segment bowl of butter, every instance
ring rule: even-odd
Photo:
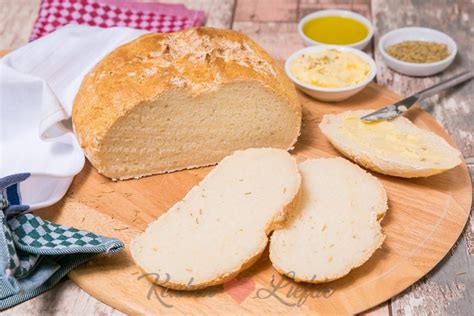
[[[330,102],[335,102],[342,101],[361,91],[376,75],[376,66],[374,61],[370,56],[363,52],[354,48],[325,45],[307,47],[297,51],[290,56],[286,61],[285,66],[285,70],[288,76],[301,91],[319,100]]]

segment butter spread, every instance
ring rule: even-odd
[[[330,49],[316,53],[305,53],[295,59],[290,68],[292,73],[297,79],[309,84],[320,87],[333,88],[342,88],[351,86],[359,83],[366,79],[370,70],[369,64],[360,57],[353,53],[340,51],[335,49]]]
[[[370,150],[381,156],[388,157],[392,157],[407,163],[417,162],[422,164],[437,165],[441,165],[444,155],[442,149],[432,145],[429,139],[421,135],[408,133],[392,122],[388,121],[366,122],[353,115],[349,115],[344,118],[341,126],[342,132],[354,142],[362,147]]]

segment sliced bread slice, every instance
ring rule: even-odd
[[[302,177],[302,185],[298,208],[290,217],[287,224],[284,228],[274,231],[270,244],[270,258],[273,265],[279,272],[299,281],[318,283],[326,282],[340,278],[349,273],[350,270],[361,265],[369,259],[376,249],[382,245],[384,239],[379,222],[383,217],[387,209],[387,198],[385,190],[379,181],[356,165],[342,158],[306,160],[298,166]]]
[[[253,264],[264,250],[268,241],[267,235],[286,219],[288,212],[295,208],[301,180],[295,160],[286,151],[279,149],[260,148],[238,151],[222,160],[212,171],[179,202],[149,226],[144,233],[133,240],[131,246],[132,257],[144,272],[149,273],[152,280],[165,287],[182,290],[194,290],[222,283],[235,277],[239,272]]]
[[[444,139],[432,132],[417,127],[409,120],[403,117],[399,117],[393,120],[368,123],[363,122],[360,117],[373,111],[371,110],[360,110],[358,111],[348,111],[337,114],[328,114],[324,116],[319,126],[330,141],[340,152],[357,163],[369,169],[388,175],[410,178],[415,177],[425,177],[440,173],[455,167],[462,162],[460,158],[461,154],[458,150],[449,145]]]

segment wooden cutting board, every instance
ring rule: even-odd
[[[404,179],[375,174],[383,183],[389,196],[389,210],[382,223],[387,238],[382,248],[365,264],[340,280],[320,285],[298,284],[278,274],[272,267],[266,251],[254,266],[240,274],[236,280],[208,289],[192,292],[168,291],[152,284],[144,278],[132,260],[128,247],[131,238],[145,229],[147,225],[180,199],[209,172],[211,168],[196,169],[149,177],[138,180],[114,182],[98,174],[90,164],[76,177],[65,199],[55,206],[36,212],[40,215],[54,222],[89,230],[123,240],[126,246],[126,250],[118,254],[98,256],[92,261],[77,268],[69,274],[70,278],[88,293],[105,303],[127,313],[245,314],[294,313],[302,314],[357,313],[374,306],[401,292],[431,270],[446,254],[460,235],[467,220],[471,204],[472,190],[467,168],[465,163],[440,175],[419,179]],[[292,153],[300,161],[310,158],[327,157],[339,155],[321,133],[318,127],[322,115],[352,109],[377,108],[399,99],[395,94],[375,84],[370,84],[366,89],[346,102],[334,104],[323,104],[300,94],[304,109],[302,134]],[[428,113],[417,108],[409,112],[409,117],[417,126],[433,131],[454,145],[447,134]]]

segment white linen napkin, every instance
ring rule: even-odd
[[[22,47],[0,59],[0,177],[25,172],[32,173],[30,177],[20,185],[23,203],[30,206],[30,210],[48,206],[60,200],[66,192],[74,176],[82,170],[85,160],[84,155],[72,132],[70,117],[74,98],[84,77],[100,59],[117,47],[147,32],[140,30],[122,27],[104,29],[95,27],[76,25],[69,25]]]

